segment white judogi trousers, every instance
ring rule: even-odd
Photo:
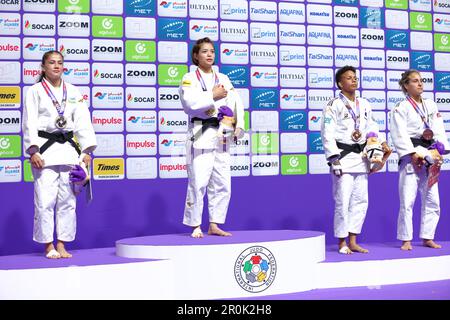
[[[334,220],[334,236],[337,238],[346,238],[351,233],[356,234],[360,234],[364,222],[368,207],[368,175],[365,173],[344,173],[342,176],[338,177],[332,174],[333,186],[333,194],[335,203]]]
[[[427,185],[427,178],[426,169],[423,167],[421,171],[416,173],[409,159],[404,159],[399,166],[399,186],[400,208],[398,217],[397,234],[397,239],[403,241],[411,241],[413,238],[413,221],[412,223],[413,208],[418,188],[421,194],[421,219],[419,236],[423,239],[434,239],[435,232],[440,216],[440,205],[438,183],[436,183],[429,189]]]
[[[216,149],[195,149],[191,147],[192,143],[187,142],[187,164],[188,184],[183,223],[186,225],[194,227],[202,225],[203,199],[207,191],[208,199],[209,222],[220,224],[225,223],[228,208],[231,195],[231,181],[230,158],[229,152],[219,147]]]
[[[34,202],[35,212],[34,221],[33,240],[40,243],[49,243],[53,241],[54,227],[54,213],[56,210],[56,229],[57,239],[65,242],[74,241],[76,232],[76,197],[72,190],[69,178],[69,174],[71,167],[67,165],[46,166],[42,169],[32,169],[34,178]]]

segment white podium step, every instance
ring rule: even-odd
[[[47,260],[42,253],[7,256],[0,256],[0,299],[154,299],[158,300],[195,299],[252,298],[302,292],[306,295],[308,290],[364,286],[377,288],[386,285],[445,280],[450,278],[450,242],[441,242],[443,249],[424,248],[420,243],[413,243],[414,248],[411,252],[399,250],[399,243],[383,244],[363,244],[371,253],[347,255],[338,254],[336,245],[325,247],[324,233],[311,231],[274,230],[270,231],[237,231],[230,237],[206,236],[202,239],[193,239],[187,234],[162,235],[118,240],[115,248],[72,250],[73,259]]]
[[[274,230],[267,231],[234,231],[232,237],[206,236],[200,239],[194,239],[186,234],[153,236],[120,240],[116,242],[116,252],[118,256],[129,258],[167,259],[173,262],[174,299],[207,299],[249,297],[306,291],[314,288],[316,268],[317,263],[325,259],[325,233],[310,231]]]

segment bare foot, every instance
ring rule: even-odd
[[[53,243],[50,243],[46,244],[45,252],[45,256],[49,259],[57,259],[61,258],[61,256],[55,249]]]
[[[56,251],[60,254],[61,258],[71,258],[72,256],[73,255],[66,251],[64,244],[62,241],[58,241],[56,248]]]
[[[442,246],[438,244],[437,244],[431,239],[426,240],[424,239],[423,241],[423,245],[427,247],[438,249],[443,247]]]
[[[356,243],[354,244],[350,244],[349,247],[351,251],[356,252],[363,253],[367,253],[370,251],[368,250],[364,248],[363,248],[357,244]]]
[[[407,251],[408,250],[412,250],[413,248],[411,244],[411,241],[403,241],[402,245],[400,249],[403,250]]]
[[[208,231],[208,235],[228,236],[232,236],[232,234],[228,232],[222,230],[214,223],[210,223],[210,225]]]
[[[194,227],[192,234],[191,232],[191,237],[196,238],[203,238],[203,233],[199,225],[198,227]]]

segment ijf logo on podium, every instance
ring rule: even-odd
[[[253,246],[245,250],[240,254],[235,263],[234,270],[236,280],[241,287],[246,291],[256,293],[266,290],[274,281],[276,275],[277,269],[276,261],[274,255],[267,249],[261,246]]]

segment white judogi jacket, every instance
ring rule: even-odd
[[[339,155],[342,150],[338,148],[336,142],[352,145],[356,143],[361,144],[366,143],[366,134],[372,132],[379,133],[378,125],[372,116],[372,110],[368,101],[364,98],[356,97],[359,103],[360,117],[360,122],[359,129],[362,134],[359,140],[356,142],[352,140],[351,135],[355,127],[355,123],[350,112],[340,98],[338,97],[328,102],[323,111],[321,130],[321,134],[325,155],[327,159],[334,155]],[[359,154],[351,152],[340,160],[343,173],[367,173],[369,169],[367,162],[362,158],[362,153]],[[355,114],[357,115],[356,109],[356,105],[353,101],[348,101]]]
[[[400,159],[401,158],[416,151],[410,139],[411,138],[420,138],[425,128],[424,122],[408,100],[405,99],[397,104],[390,113],[390,132],[392,139],[392,141]],[[421,98],[425,101],[425,109],[422,104],[417,104],[421,109],[428,118],[428,123],[434,134],[434,140],[443,143],[445,147],[446,153],[450,152],[450,146],[446,134],[442,116],[440,114],[436,104],[433,100]]]
[[[226,75],[219,73],[211,73],[207,74],[199,69],[208,91],[203,91],[201,84],[196,75],[195,71],[187,73],[183,78],[179,91],[184,112],[189,115],[189,125],[188,140],[202,128],[201,123],[191,123],[191,118],[195,117],[203,119],[207,119],[211,117],[217,117],[219,107],[226,105],[233,111],[236,122],[236,127],[244,129],[244,107],[241,98],[234,88],[229,79]],[[218,146],[217,132],[217,128],[208,128],[194,143],[194,148],[201,149],[214,149]],[[212,89],[215,85],[215,78],[214,74],[218,74],[219,84],[224,86],[228,93],[227,97],[223,99],[215,101],[213,99]],[[206,112],[214,107],[216,112],[207,116]]]
[[[38,136],[38,131],[45,131],[51,133],[55,133],[61,131],[55,125],[55,120],[58,116],[58,112],[43,87],[41,83],[37,83],[28,89],[24,104],[22,130],[23,128],[24,150],[26,153],[30,147],[34,145],[40,147],[48,140]],[[64,114],[67,120],[67,125],[64,131],[67,132],[72,131],[80,146],[83,153],[88,153],[93,151],[97,145],[95,134],[91,121],[90,114],[81,94],[75,86],[65,82],[67,90],[67,99]],[[45,163],[45,166],[69,164],[78,164],[81,160],[74,147],[68,142],[62,144],[55,142],[41,155]],[[51,83],[46,81],[58,101],[61,105],[63,94],[63,82],[59,88],[54,88]]]

